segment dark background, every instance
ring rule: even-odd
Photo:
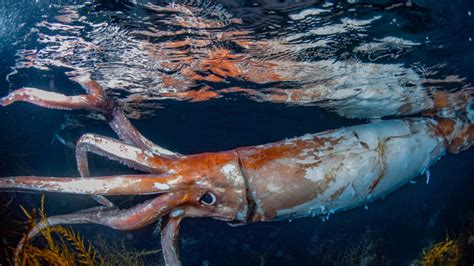
[[[210,219],[188,219],[183,222],[180,236],[182,261],[186,265],[201,265],[205,260],[212,265],[259,265],[263,263],[277,265],[296,265],[321,264],[323,254],[341,254],[360,244],[364,252],[382,257],[385,264],[406,265],[419,256],[423,248],[444,239],[446,235],[457,236],[474,218],[474,167],[474,148],[456,155],[447,154],[430,169],[431,179],[429,184],[425,184],[425,177],[416,178],[416,184],[410,184],[380,200],[369,205],[368,209],[360,208],[334,215],[325,223],[319,218],[308,218],[285,222],[258,223],[236,228]],[[316,107],[301,107],[267,103],[257,103],[244,98],[225,98],[202,103],[164,101],[163,108],[154,117],[133,122],[145,136],[165,147],[184,154],[231,149],[236,147],[266,143],[290,137],[366,122],[361,120],[348,120]],[[31,175],[56,176],[76,176],[74,151],[54,140],[54,135],[64,120],[63,112],[20,103],[0,109],[0,176]],[[429,14],[440,24],[426,25],[437,30],[437,34],[446,38],[446,49],[441,52],[424,51],[422,57],[451,63],[455,69],[469,80],[473,81],[474,43],[466,40],[473,35],[474,18],[466,16],[469,8],[474,12],[473,4],[466,0],[446,3],[419,1],[420,6],[428,8]],[[31,70],[21,73],[13,84],[4,79],[14,64],[14,53],[17,48],[11,41],[23,33],[19,30],[8,39],[0,40],[0,95],[6,95],[9,90],[23,86],[31,86],[47,89],[52,78],[57,89],[68,88],[68,93],[81,90],[64,76],[64,70],[56,70],[45,75]],[[154,226],[131,232],[132,236],[96,225],[74,226],[91,239],[99,232],[111,240],[125,237],[130,248],[156,248],[159,244],[159,238],[152,235]],[[76,196],[57,194],[46,194],[46,208],[48,215],[64,213],[96,205],[88,196]],[[28,208],[39,207],[41,194],[30,193],[22,194],[5,193],[5,197],[14,199],[11,209],[18,218],[25,219],[17,205],[21,204]],[[92,173],[96,175],[129,172],[121,165],[91,155]],[[111,130],[103,123],[91,121],[78,131],[114,136]],[[41,13],[41,9],[31,9],[31,14]],[[32,18],[25,15],[26,24]],[[8,10],[9,6],[5,5],[2,10]]]

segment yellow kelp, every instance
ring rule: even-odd
[[[432,247],[428,249],[424,250],[421,260],[419,261],[422,266],[430,266],[437,265],[450,266],[454,266],[458,265],[462,255],[462,251],[457,239],[451,239],[446,235],[446,239],[436,244]]]
[[[84,239],[80,234],[75,232],[70,228],[59,226],[50,227],[48,226],[42,231],[40,236],[45,243],[42,245],[35,245],[31,242],[25,241],[23,247],[15,261],[17,265],[42,265],[46,264],[51,265],[104,265],[104,261],[97,253],[90,242],[86,244]],[[47,219],[44,206],[44,194],[41,203],[41,209],[38,210],[34,209],[31,213],[21,206],[22,209],[29,220],[29,227],[32,228],[38,223],[36,217],[39,213],[40,221],[45,222]]]
[[[125,244],[125,239],[115,241],[111,244],[99,235],[96,238],[97,245],[92,245],[91,241],[87,241],[77,232],[68,227],[58,226],[47,226],[41,233],[35,241],[24,241],[22,246],[14,265],[99,265],[103,266],[110,265],[147,265],[149,260],[145,259],[147,257],[156,262],[154,255],[161,257],[161,249],[136,251]],[[26,210],[23,206],[20,206],[28,219],[27,223],[29,229],[33,228],[38,222],[46,222],[47,218],[44,205],[45,200],[43,195],[40,209],[34,209],[30,212]]]

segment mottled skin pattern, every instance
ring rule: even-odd
[[[78,168],[81,178],[24,176],[0,178],[0,188],[83,194],[92,195],[102,206],[70,214],[49,217],[47,222],[50,226],[60,224],[96,223],[120,230],[130,230],[144,227],[162,218],[162,247],[166,265],[179,265],[178,244],[179,223],[186,217],[212,217],[234,225],[262,221],[289,219],[318,215],[329,215],[335,212],[365,204],[398,188],[427,169],[447,151],[458,152],[471,146],[474,138],[474,128],[467,118],[425,118],[383,121],[314,134],[259,146],[245,147],[222,152],[182,155],[153,144],[136,130],[113,100],[108,97],[98,84],[84,76],[74,78],[89,92],[85,95],[68,96],[26,87],[15,91],[0,100],[3,107],[19,100],[48,108],[63,109],[85,109],[102,112],[121,140],[90,134],[86,134],[79,139],[76,148]],[[89,151],[123,163],[148,174],[90,177],[87,156]],[[113,195],[145,195],[156,194],[155,198],[128,209],[119,209],[104,196]],[[17,255],[21,252],[23,242],[32,240],[47,224],[41,221],[23,240],[18,246]]]

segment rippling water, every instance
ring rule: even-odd
[[[415,115],[435,107],[437,96],[444,92],[460,95],[472,94],[474,51],[474,3],[470,1],[356,1],[282,1],[136,1],[124,2],[40,1],[25,1],[0,3],[0,95],[21,87],[30,86],[72,95],[82,93],[82,88],[68,78],[88,73],[120,103],[140,130],[156,142],[182,153],[222,150],[246,145],[261,144],[285,138],[364,122],[385,117]],[[238,265],[276,264],[295,265],[320,264],[322,255],[337,250],[341,254],[359,242],[370,248],[362,250],[360,256],[383,255],[383,263],[395,265],[407,264],[418,256],[423,247],[441,239],[446,231],[454,232],[473,215],[474,186],[471,179],[474,173],[470,164],[474,157],[473,149],[455,156],[448,156],[432,168],[432,182],[428,186],[421,180],[370,206],[368,210],[361,209],[337,215],[326,222],[315,219],[306,219],[289,223],[258,224],[240,228],[229,228],[215,221],[199,220],[185,223],[181,237],[182,256],[185,264]],[[102,116],[85,112],[65,113],[21,105],[1,110],[0,176],[26,174],[76,176],[72,147],[80,133],[95,132],[113,136],[102,122]],[[51,209],[59,213],[94,203],[78,197],[51,195]],[[157,238],[150,237],[151,228],[126,236],[133,246],[148,248],[158,244]],[[125,171],[119,166],[94,157],[95,174]],[[91,226],[83,229],[91,235],[102,227]],[[37,203],[38,195],[25,195],[26,199]],[[53,200],[64,201],[59,209]],[[125,236],[108,230],[104,234]]]
[[[18,15],[8,7],[5,25],[18,29],[4,33],[6,41],[10,40],[16,48],[16,63],[8,77],[12,84],[27,71],[33,69],[44,71],[58,70],[68,74],[86,71],[92,73],[92,77],[130,108],[130,112],[157,106],[159,100],[172,98],[198,101],[218,97],[227,92],[247,93],[263,101],[278,90],[320,91],[319,99],[311,98],[296,103],[310,103],[334,109],[343,115],[355,117],[377,117],[395,114],[393,110],[377,110],[371,113],[358,105],[366,97],[347,91],[360,86],[363,91],[389,90],[396,92],[384,97],[409,97],[417,111],[425,109],[428,103],[418,102],[417,98],[428,96],[434,90],[460,89],[472,86],[464,70],[454,67],[451,61],[459,59],[472,42],[469,38],[474,26],[465,10],[466,23],[461,26],[445,20],[450,14],[441,8],[409,2],[405,3],[313,2],[290,3],[270,2],[248,3],[219,3],[198,1],[192,2],[116,4],[90,3],[78,5],[34,5],[30,14],[24,14],[24,5],[18,4]],[[255,96],[254,89],[267,96]],[[23,16],[27,16],[25,23],[19,24]],[[347,98],[347,93],[354,94],[351,100]],[[393,103],[399,100],[384,99]]]

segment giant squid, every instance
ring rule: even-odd
[[[184,218],[201,217],[211,217],[234,225],[326,215],[360,206],[382,197],[406,184],[412,179],[426,170],[447,152],[456,153],[470,147],[474,142],[473,107],[468,103],[461,115],[449,117],[428,117],[385,120],[297,137],[263,145],[236,148],[226,151],[185,155],[174,152],[153,143],[140,133],[127,118],[119,105],[104,90],[101,86],[87,75],[83,74],[72,78],[86,90],[87,94],[72,96],[31,88],[16,89],[0,100],[2,107],[17,102],[25,102],[48,108],[67,110],[85,109],[102,113],[120,140],[93,134],[84,134],[77,142],[75,150],[79,177],[58,177],[20,176],[0,178],[0,189],[29,190],[90,195],[102,205],[74,213],[54,216],[40,222],[23,238],[16,251],[17,257],[25,242],[33,240],[44,227],[65,224],[99,224],[119,230],[130,230],[142,228],[161,219],[161,242],[165,264],[170,265],[180,265],[178,245],[178,236],[181,222]],[[144,172],[139,174],[91,177],[89,171],[88,152],[103,156]],[[120,209],[105,197],[113,195],[157,195],[151,199],[127,209]]]

